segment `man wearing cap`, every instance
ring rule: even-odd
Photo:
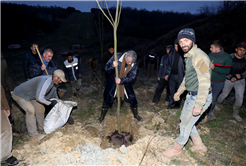
[[[180,128],[180,134],[175,143],[173,148],[164,152],[163,151],[163,155],[170,158],[178,156],[182,153],[182,149],[187,142],[190,136],[194,145],[190,150],[193,152],[199,151],[202,152],[206,152],[207,150],[206,146],[202,142],[197,130],[195,124],[200,117],[209,106],[212,100],[211,87],[211,81],[210,83],[211,75],[210,70],[211,62],[209,58],[206,53],[199,49],[195,43],[195,33],[193,29],[189,28],[185,28],[179,32],[178,37],[179,44],[185,54],[184,54],[186,65],[186,71],[185,76],[180,86],[174,96],[174,100],[180,100],[180,95],[186,90],[188,91],[184,105],[181,114],[180,121],[181,119]]]
[[[168,59],[169,54],[170,50],[174,47],[172,45],[168,45],[167,47],[166,45],[166,52],[167,54],[163,56],[162,57],[159,70],[158,75],[158,80],[159,82],[155,92],[154,98],[153,99],[151,104],[150,102],[150,105],[154,105],[158,103],[160,101],[161,95],[165,87],[166,87],[166,93],[167,91],[165,102],[169,102],[169,94],[168,81],[167,81],[164,79],[166,71],[167,66],[166,66]]]
[[[57,100],[49,100],[53,98],[58,98],[56,92],[58,83],[66,82],[66,81],[64,72],[62,70],[58,69],[59,70],[55,70],[52,76],[39,76],[29,80],[21,84],[15,88],[12,94],[12,97],[26,113],[26,123],[29,136],[33,139],[37,141],[38,141],[45,137],[46,136],[42,134],[38,134],[36,122],[38,124],[38,128],[42,131],[43,130],[43,126],[45,109],[44,105],[49,106],[53,106],[57,104]]]
[[[235,48],[236,53],[233,53],[230,55],[232,59],[232,67],[230,72],[226,77],[225,83],[222,92],[218,98],[216,103],[215,110],[220,111],[220,105],[223,100],[227,97],[233,88],[235,89],[235,98],[236,98],[235,102],[233,106],[233,117],[238,121],[242,121],[242,119],[239,115],[240,110],[243,102],[244,93],[245,89],[246,67],[246,54],[245,56],[246,50],[246,42],[242,42],[238,43],[236,50]]]

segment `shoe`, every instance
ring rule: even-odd
[[[31,139],[33,139],[35,141],[39,141],[43,139],[46,135],[41,134],[37,134],[31,137]]]
[[[139,121],[143,120],[142,119],[138,114],[137,107],[131,107],[132,112],[134,116],[134,118],[135,118]]]
[[[217,102],[214,108],[214,110],[219,111],[220,111],[220,103]]]
[[[75,92],[74,94],[75,98],[77,95]]]
[[[198,136],[192,137],[191,138],[194,145],[189,149],[193,152],[206,152],[207,151],[207,147],[203,144],[201,139],[199,135]]]
[[[175,144],[173,148],[162,153],[165,157],[170,158],[176,157],[180,155],[181,155],[182,151],[183,145],[178,144],[180,143],[175,142]]]
[[[70,115],[67,122],[67,123],[71,125],[75,124],[74,123],[74,121],[72,117]]]
[[[19,161],[17,160],[18,159],[12,156],[10,157],[6,160],[4,161],[6,161],[8,165],[15,165],[19,163]]]
[[[241,107],[239,106],[233,106],[233,117],[238,121],[242,121],[242,119],[239,115],[239,114]]]
[[[100,123],[103,121],[107,112],[108,108],[102,108],[101,111],[101,115],[98,120],[99,120]]]
[[[152,106],[158,104],[156,103],[152,102],[148,104]]]

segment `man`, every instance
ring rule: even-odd
[[[178,156],[182,153],[182,149],[187,142],[190,135],[194,145],[190,150],[193,152],[199,151],[202,152],[206,152],[207,150],[206,146],[202,142],[197,130],[195,124],[200,117],[208,107],[212,101],[211,86],[210,80],[211,76],[210,71],[210,67],[211,63],[209,58],[206,53],[199,49],[195,43],[195,33],[193,29],[189,28],[185,28],[179,32],[178,37],[179,44],[183,50],[186,64],[186,71],[185,76],[178,90],[174,96],[174,100],[180,100],[180,95],[186,90],[188,91],[185,103],[182,110],[180,120],[181,120],[180,127],[180,134],[178,138],[175,143],[174,147],[170,150],[163,152],[163,155],[170,158]]]
[[[157,63],[157,56],[154,52],[154,49],[152,49],[150,54],[149,54],[147,59],[148,63],[148,74],[147,78],[150,79],[152,79],[152,76],[155,64]]]
[[[78,58],[73,58],[73,56],[71,52],[67,53],[67,59],[63,64],[63,72],[64,70],[66,80],[70,81],[72,85],[73,91],[74,96],[77,96],[77,91],[79,94],[79,91],[81,87],[82,75],[82,71],[80,61],[79,63]]]
[[[242,119],[239,115],[239,114],[243,101],[245,89],[246,67],[246,54],[245,56],[246,50],[246,42],[241,42],[239,43],[238,44],[236,50],[235,48],[236,53],[232,53],[231,55],[232,61],[232,67],[229,75],[227,75],[225,82],[224,87],[221,94],[220,95],[217,100],[217,103],[215,107],[215,110],[220,110],[220,105],[223,100],[227,97],[232,89],[233,87],[235,90],[235,98],[236,98],[235,102],[233,106],[233,117],[238,121],[242,121]]]
[[[154,98],[153,99],[151,104],[150,102],[150,105],[154,105],[158,103],[160,101],[161,95],[165,87],[166,87],[166,92],[167,92],[165,101],[168,102],[169,100],[169,94],[168,81],[167,81],[164,79],[167,67],[166,65],[168,60],[170,50],[174,47],[172,45],[168,45],[167,47],[166,45],[166,52],[167,54],[163,56],[161,60],[160,67],[158,75],[158,80],[159,82],[155,92]]]
[[[104,100],[101,112],[101,116],[98,120],[102,122],[107,112],[108,108],[111,108],[113,103],[114,97],[116,97],[116,84],[119,84],[120,88],[120,97],[122,102],[123,100],[124,102],[125,96],[130,103],[130,106],[135,118],[140,121],[142,118],[138,115],[137,106],[137,102],[135,94],[132,86],[132,82],[135,78],[137,72],[138,64],[136,60],[137,59],[137,55],[135,51],[130,50],[130,51],[125,52],[124,54],[118,53],[117,56],[118,61],[114,61],[114,56],[112,56],[110,60],[107,63],[105,67],[105,71],[110,72],[110,75],[105,88],[104,95]],[[119,72],[119,78],[116,78],[114,69],[118,66]]]
[[[23,64],[25,75],[26,80],[28,80],[32,77],[29,76],[29,68],[33,61],[37,60],[39,58],[38,55],[38,54],[36,50],[36,46],[38,49],[38,44],[34,43],[32,43],[30,48],[31,50],[24,55]]]
[[[59,83],[66,82],[65,75],[63,71],[59,69],[55,70],[52,76],[42,76],[36,77],[32,79],[21,84],[15,88],[13,94],[12,92],[12,97],[26,113],[26,123],[29,136],[34,140],[38,141],[44,138],[46,136],[38,133],[37,128],[37,124],[40,131],[44,130],[43,129],[43,126],[45,109],[44,105],[53,107],[58,102],[55,100],[51,100],[49,99],[56,98],[57,98],[56,88]]]
[[[103,55],[101,67],[101,72],[103,76],[104,74],[104,83],[106,86],[106,82],[109,77],[109,74],[111,73],[107,73],[107,71],[105,69],[106,64],[111,57],[113,56],[114,52],[114,47],[113,45],[109,45],[108,49]]]
[[[98,64],[97,66],[97,62],[95,58],[93,58],[89,60],[88,63],[89,67],[91,71],[91,81],[92,81],[96,80],[97,68]]]
[[[7,63],[2,54],[1,56],[1,83],[5,92],[5,95],[8,102],[8,104],[10,107],[11,109],[12,102],[11,95],[11,91],[13,91],[14,87],[13,81],[11,77]],[[14,119],[12,118],[12,114],[10,113],[9,117],[8,115],[11,124],[14,125]]]
[[[169,93],[170,91],[169,100],[168,109],[178,109],[180,108],[181,100],[176,102],[173,98],[174,95],[181,83],[183,79],[185,72],[184,61],[182,56],[180,55],[183,54],[179,49],[178,40],[176,39],[174,43],[175,49],[172,49],[169,56],[169,60],[167,62],[167,68],[166,73],[165,80],[169,82]]]
[[[19,163],[19,161],[13,156],[11,152],[12,150],[12,138],[13,140],[12,133],[12,128],[10,123],[9,122],[8,117],[10,114],[10,108],[8,104],[7,100],[5,96],[5,89],[4,91],[2,84],[1,87],[1,149],[0,154],[1,158],[1,162],[5,160],[6,161],[8,165],[15,165]]]
[[[57,68],[57,64],[56,62],[52,60],[53,56],[53,52],[52,50],[48,48],[49,49],[45,49],[43,54],[42,59],[44,63],[43,65],[39,58],[38,60],[37,58],[35,61],[34,60],[30,66],[29,73],[30,78],[37,77],[37,76],[46,75],[45,69],[46,69],[49,75],[53,75],[52,74]]]
[[[73,56],[73,58],[77,58],[79,63],[80,63],[81,66],[81,56],[78,55],[80,54],[76,51]]]
[[[211,61],[212,76],[211,77],[212,97],[212,103],[209,108],[208,110],[207,119],[204,119],[203,123],[204,122],[205,122],[216,119],[215,115],[213,114],[213,110],[215,106],[216,102],[218,96],[222,90],[224,86],[224,83],[226,79],[226,75],[229,74],[231,68],[232,62],[232,60],[229,54],[225,52],[224,51],[221,42],[218,40],[217,40],[213,42],[210,47],[211,53],[208,55]]]

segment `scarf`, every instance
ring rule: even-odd
[[[128,65],[126,70],[125,71],[126,64],[125,55],[122,56],[124,56],[122,62],[120,72],[119,78],[123,78],[126,77],[127,74],[131,68],[131,65]],[[121,100],[124,100],[124,85],[119,85],[119,89],[120,95]]]

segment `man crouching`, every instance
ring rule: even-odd
[[[130,50],[130,51],[125,52],[124,54],[118,53],[117,56],[118,61],[114,61],[114,56],[112,56],[105,66],[105,70],[110,74],[108,79],[107,82],[104,93],[104,100],[101,112],[101,116],[98,120],[102,122],[107,112],[108,108],[111,108],[113,103],[114,98],[116,95],[116,83],[119,84],[120,94],[121,101],[124,101],[124,97],[126,97],[130,104],[131,109],[133,114],[135,118],[139,121],[142,119],[138,114],[137,107],[137,102],[135,94],[132,86],[132,82],[135,78],[137,72],[138,64],[136,60],[137,59],[137,55],[135,51]],[[120,71],[119,78],[115,78],[115,69],[116,65]]]

